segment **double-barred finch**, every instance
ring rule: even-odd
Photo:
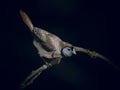
[[[53,59],[58,58],[62,59],[64,57],[69,57],[73,55],[71,54],[76,54],[76,52],[80,52],[85,53],[92,57],[104,59],[102,60],[110,61],[107,58],[100,54],[94,51],[91,51],[87,49],[80,47],[75,46],[69,43],[62,40],[57,36],[47,31],[40,28],[34,26],[31,21],[27,14],[24,11],[20,10],[20,15],[21,15],[24,22],[28,27],[33,34],[34,34],[34,38],[33,43],[34,45],[37,49],[40,56],[41,57],[47,58],[52,60]]]
[[[84,53],[92,57],[93,58],[100,58],[112,64],[112,62],[108,59],[102,55],[94,51],[91,51],[87,49],[80,47],[75,46],[69,43],[62,40],[57,36],[47,31],[40,28],[34,26],[31,21],[27,14],[24,11],[20,10],[20,14],[24,22],[28,27],[33,34],[34,38],[33,40],[33,44],[36,48],[38,51],[38,53],[41,58],[45,58],[50,59],[51,62],[45,66],[43,64],[43,66],[42,70],[41,69],[37,69],[37,71],[33,71],[35,72],[31,74],[26,81],[26,83],[29,79],[33,79],[31,80],[32,82],[34,77],[35,78],[40,72],[41,71],[47,68],[47,67],[57,64],[59,64],[62,58],[71,57],[74,53],[75,55],[77,51],[78,52]]]

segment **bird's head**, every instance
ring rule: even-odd
[[[65,57],[71,57],[72,55],[76,55],[76,53],[75,48],[71,47],[64,47],[62,50],[62,55]]]

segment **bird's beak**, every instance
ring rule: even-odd
[[[73,54],[76,55],[76,52],[74,47],[73,50]]]

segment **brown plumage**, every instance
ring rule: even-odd
[[[57,36],[40,28],[34,26],[31,21],[30,19],[24,11],[20,10],[20,14],[24,22],[28,27],[30,30],[34,35],[33,44],[36,48],[38,50],[38,54],[39,54],[41,58],[46,58],[51,60],[50,63],[46,63],[46,64],[33,71],[26,79],[21,85],[22,88],[24,88],[32,83],[35,78],[39,76],[39,75],[42,71],[48,69],[46,68],[53,66],[51,65],[59,64],[62,58],[65,57],[69,57],[73,55],[71,54],[76,54],[76,52],[79,52],[84,53],[92,57],[93,58],[100,58],[106,61],[111,64],[114,64],[111,61],[102,55],[94,51],[91,51],[87,49],[80,47],[75,46],[69,43],[62,40]]]
[[[35,37],[33,41],[34,46],[36,47],[41,58],[42,57],[50,59],[55,59],[55,58],[59,59],[58,62],[63,58],[61,51],[62,49],[66,47],[70,47],[70,48],[72,47],[76,50],[74,51],[85,53],[92,57],[104,59],[104,60],[109,61],[107,58],[100,54],[95,52],[96,51],[91,51],[87,49],[79,47],[74,46],[71,44],[62,40],[57,36],[40,28],[34,26],[31,21],[27,14],[24,11],[20,10],[20,15],[21,15],[24,22],[28,27],[30,30],[30,31],[34,33]]]
[[[72,47],[72,45],[68,43],[63,41],[58,37],[55,35],[40,28],[34,27],[34,26],[29,18],[25,12],[21,11],[20,10],[20,15],[21,15],[24,22],[28,27],[31,31],[32,32],[34,33],[35,37],[33,41],[34,46],[36,47],[41,58],[42,57],[50,59],[59,58],[59,60],[62,58],[61,51],[62,48],[67,47],[67,46]]]

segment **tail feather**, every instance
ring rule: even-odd
[[[20,10],[20,14],[24,22],[28,27],[31,31],[32,31],[34,27],[30,19],[26,13],[24,11]]]

